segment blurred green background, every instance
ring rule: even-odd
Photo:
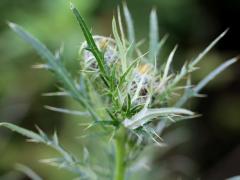
[[[34,69],[30,67],[40,61],[40,57],[26,44],[15,35],[8,27],[6,22],[11,21],[20,24],[46,44],[54,52],[63,42],[65,47],[64,58],[71,69],[77,70],[75,66],[79,47],[83,39],[80,29],[71,12],[67,0],[0,0],[0,121],[8,121],[33,130],[36,124],[49,134],[57,130],[63,144],[77,154],[81,154],[82,145],[85,141],[74,138],[82,135],[81,127],[77,126],[79,118],[65,115],[45,110],[42,105],[50,105],[60,107],[64,106],[78,108],[73,102],[67,99],[58,97],[43,97],[42,93],[55,91],[57,88],[54,79],[49,72]],[[239,61],[219,77],[206,88],[203,93],[209,97],[192,101],[187,105],[203,116],[199,118],[182,122],[174,125],[164,132],[165,141],[170,144],[169,149],[159,150],[154,167],[149,176],[153,179],[175,179],[179,177],[183,179],[200,179],[218,180],[240,174],[240,94]],[[156,6],[159,17],[160,37],[168,33],[170,37],[160,58],[165,58],[176,42],[180,46],[175,61],[177,65],[195,56],[220,33],[229,27],[229,33],[205,59],[201,64],[201,71],[196,72],[193,81],[197,81],[225,60],[237,55],[240,51],[239,21],[240,13],[240,0],[235,0],[143,0],[128,0],[127,3],[134,19],[138,39],[146,38],[148,31],[148,16],[151,9]],[[26,143],[23,137],[0,128],[0,179],[28,179],[23,175],[15,171],[13,166],[17,163],[22,163],[31,167],[45,179],[71,179],[73,176],[67,172],[39,163],[39,159],[50,157],[56,153],[41,145]],[[93,29],[94,33],[108,36],[111,35],[111,24],[112,16],[116,11],[117,6],[121,5],[122,1],[96,0],[75,0],[74,2]]]

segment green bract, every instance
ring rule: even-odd
[[[119,8],[116,19],[113,17],[112,26],[113,32],[111,38],[102,36],[92,35],[83,18],[75,7],[71,3],[71,8],[80,26],[86,41],[81,44],[79,56],[80,60],[80,78],[72,76],[62,62],[61,55],[62,49],[55,55],[51,52],[39,41],[21,27],[13,23],[9,23],[10,28],[32,46],[43,59],[44,64],[37,67],[42,67],[52,71],[61,85],[60,92],[45,94],[53,96],[67,96],[77,101],[86,111],[82,112],[61,108],[45,106],[47,109],[59,112],[82,116],[90,116],[92,121],[88,127],[98,126],[107,134],[110,140],[114,140],[115,147],[114,158],[110,161],[114,164],[114,172],[102,163],[102,168],[106,170],[104,173],[91,162],[86,160],[88,152],[86,151],[83,159],[79,159],[64,149],[59,142],[56,133],[51,139],[45,135],[42,130],[38,129],[39,133],[33,132],[9,123],[0,123],[0,125],[22,134],[34,142],[43,143],[56,150],[60,153],[61,157],[43,160],[43,162],[69,170],[77,175],[77,177],[85,179],[107,179],[124,180],[127,171],[131,178],[131,166],[134,165],[134,157],[138,155],[147,146],[154,143],[163,144],[162,139],[159,133],[159,122],[163,128],[177,121],[192,118],[196,116],[193,112],[182,107],[190,98],[199,96],[200,91],[205,87],[207,83],[232,64],[236,62],[236,58],[227,61],[214,70],[195,86],[191,84],[190,79],[191,74],[198,69],[197,65],[203,58],[226,33],[226,30],[218,37],[201,53],[194,59],[188,63],[185,63],[180,70],[174,72],[170,71],[171,66],[174,62],[174,55],[177,50],[177,46],[175,46],[166,61],[157,57],[167,39],[165,35],[160,41],[159,36],[157,14],[155,10],[151,11],[150,18],[149,50],[143,54],[141,50],[141,42],[136,41],[133,22],[131,15],[126,5],[123,6],[123,10],[127,32],[126,35],[122,23],[122,16]],[[182,88],[186,89],[178,100],[173,103],[173,95]],[[188,77],[185,88],[180,84],[184,81]],[[107,146],[111,149],[111,143],[106,143]]]

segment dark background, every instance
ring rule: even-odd
[[[79,135],[79,131],[75,121],[68,120],[76,118],[44,110],[43,105],[76,107],[74,103],[63,98],[47,97],[40,96],[42,93],[56,90],[54,78],[47,72],[39,70],[31,69],[31,65],[35,64],[41,60],[32,49],[18,38],[7,26],[6,21],[13,21],[23,26],[46,44],[53,50],[57,49],[63,41],[65,45],[65,58],[73,69],[77,54],[78,49],[83,38],[79,28],[69,9],[67,1],[61,0],[55,0],[51,1],[45,0],[34,1],[30,0],[0,0],[0,121],[9,121],[31,129],[37,124],[46,132],[51,133],[57,128],[63,143],[77,152],[79,142],[72,137]],[[173,179],[180,177],[188,179],[221,180],[233,176],[240,175],[240,92],[240,66],[238,62],[222,74],[203,91],[208,97],[191,101],[187,106],[201,114],[199,118],[178,123],[166,130],[166,140],[171,146],[171,139],[181,139],[180,143],[163,155],[159,150],[159,157],[156,161],[155,175],[161,172],[161,168],[166,166],[170,173],[166,178]],[[194,57],[218,35],[226,29],[231,28],[226,36],[200,64],[201,70],[194,74],[194,81],[198,81],[218,65],[226,60],[238,55],[240,48],[239,24],[240,10],[240,0],[234,0],[133,0],[126,1],[133,16],[138,39],[146,38],[148,34],[148,16],[152,7],[156,7],[159,15],[159,21],[160,37],[169,32],[170,37],[160,58],[165,58],[175,44],[180,46],[175,60],[176,66]],[[30,166],[46,179],[69,179],[69,174],[38,163],[39,159],[51,156],[54,152],[40,145],[26,143],[23,138],[4,129],[0,129],[0,178],[21,179],[22,175],[14,171],[14,163],[19,162]],[[79,1],[74,1],[93,29],[96,34],[110,35],[112,15],[116,12],[117,5],[121,5],[121,1],[97,0]]]

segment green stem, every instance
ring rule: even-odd
[[[124,161],[126,153],[125,148],[125,129],[122,127],[121,126],[117,135],[116,134],[115,143],[115,173],[114,180],[124,180],[125,178],[125,171],[126,170],[125,159]]]

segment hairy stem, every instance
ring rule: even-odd
[[[125,148],[125,136],[126,138],[125,129],[122,127],[120,127],[119,131],[116,136],[115,141],[115,173],[114,180],[124,180],[125,178],[125,172],[126,168],[125,161],[125,157],[126,153]]]

